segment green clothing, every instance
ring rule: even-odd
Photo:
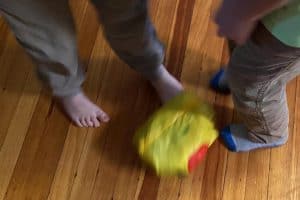
[[[300,49],[300,0],[294,0],[294,1],[290,3],[282,8],[276,11],[275,11],[268,15],[262,20],[267,29],[278,39],[285,44],[289,46],[295,47],[299,47]]]

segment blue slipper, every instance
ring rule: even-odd
[[[225,71],[224,69],[220,69],[220,71],[214,75],[210,82],[210,87],[214,90],[219,93],[226,94],[230,94],[230,90],[228,86],[220,86],[219,81],[220,83],[220,78],[224,75]]]
[[[230,126],[225,127],[222,131],[221,130],[220,136],[223,141],[225,145],[230,151],[237,152],[237,147],[232,135],[230,128]]]

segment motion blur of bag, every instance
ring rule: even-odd
[[[152,167],[159,176],[187,175],[197,167],[205,155],[210,145],[215,141],[218,136],[213,120],[214,114],[213,110],[210,106],[199,99],[196,95],[189,93],[183,93],[169,102],[155,113],[153,115],[136,133],[134,139],[134,143],[142,160],[148,165]]]

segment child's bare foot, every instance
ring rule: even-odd
[[[183,87],[181,83],[173,76],[166,70],[164,66],[162,66],[163,68],[162,72],[158,79],[155,80],[151,82],[153,86],[156,90],[162,101],[164,103],[171,99],[183,91]]]
[[[108,122],[109,118],[107,114],[103,111],[96,105],[93,103],[81,92],[73,96],[63,97],[58,98],[58,99],[67,115],[77,126],[82,127],[99,127],[101,122]]]

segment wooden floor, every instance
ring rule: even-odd
[[[107,200],[132,200],[137,199],[158,200],[256,200],[273,199],[280,200],[300,200],[300,110],[300,79],[293,81],[288,88],[288,95],[290,110],[290,138],[288,144],[281,148],[238,154],[228,152],[218,141],[212,146],[206,159],[196,172],[185,178],[157,178],[150,170],[143,168],[131,144],[131,140],[135,129],[160,105],[154,92],[148,84],[118,59],[105,42],[94,11],[85,0],[71,0],[79,33],[80,54],[87,68],[87,80],[84,86],[89,96],[106,110],[113,119],[110,123],[98,129],[79,129],[70,124],[61,113],[49,96],[41,87],[36,79],[31,62],[17,43],[6,24],[0,18],[0,199],[19,200],[68,200],[88,200],[92,199]],[[219,129],[235,118],[230,97],[224,97],[216,94],[208,89],[208,82],[210,75],[228,60],[227,46],[223,40],[215,36],[215,27],[211,21],[213,11],[219,3],[215,0],[151,0],[151,14],[161,39],[166,45],[167,55],[165,60],[169,70],[181,80],[187,88],[196,92],[202,97],[215,105],[217,113],[217,125]]]

